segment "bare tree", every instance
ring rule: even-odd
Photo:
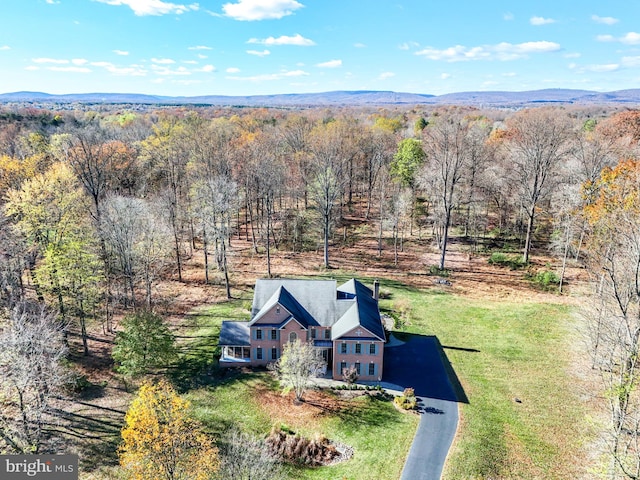
[[[295,395],[295,400],[301,402],[305,392],[309,386],[310,379],[316,376],[319,371],[325,366],[325,362],[319,354],[316,348],[309,343],[298,340],[287,343],[283,348],[281,357],[272,366],[281,382],[285,392],[293,390]]]
[[[277,458],[273,456],[269,448],[264,442],[234,430],[224,438],[220,453],[221,460],[220,477],[226,480],[281,480],[285,478],[284,473]]]
[[[62,363],[67,351],[63,337],[64,326],[56,320],[56,315],[41,305],[20,302],[12,311],[8,320],[4,323],[0,322],[0,375],[3,380],[0,384],[0,395],[3,405],[0,411],[0,439],[10,451],[22,454],[39,452],[44,438],[45,416],[49,410],[51,398],[58,393],[66,381],[67,375]]]
[[[315,160],[313,182],[310,187],[310,193],[318,212],[322,226],[324,267],[329,269],[329,241],[333,225],[336,219],[336,208],[342,196],[347,179],[345,173],[343,160],[341,156],[340,145],[342,141],[340,130],[331,124],[314,130],[313,140],[311,149],[312,155]]]
[[[586,241],[588,256],[588,270],[592,275],[592,302],[586,313],[589,324],[590,351],[593,356],[593,365],[600,369],[604,385],[604,394],[609,406],[610,420],[606,443],[612,458],[611,477],[616,479],[621,473],[625,478],[636,479],[640,477],[640,337],[640,203],[638,199],[638,187],[640,179],[640,167],[637,162],[627,161],[603,174],[597,186],[598,196],[585,209],[591,231]]]
[[[423,131],[423,147],[426,157],[426,162],[422,171],[421,180],[423,187],[430,191],[433,197],[436,216],[436,235],[438,246],[441,252],[439,265],[440,271],[445,269],[445,261],[453,210],[460,201],[461,187],[463,182],[468,181],[473,168],[484,154],[482,149],[488,130],[478,123],[471,120],[456,112],[446,112],[435,117]]]
[[[115,195],[108,197],[105,201],[105,206],[101,224],[102,233],[114,272],[123,283],[125,292],[130,295],[132,305],[136,305],[136,286],[139,281],[143,281],[145,292],[145,302],[150,309],[152,301],[152,287],[158,276],[167,263],[171,233],[166,222],[159,211],[143,199],[139,199]]]
[[[546,198],[556,184],[558,170],[570,151],[570,136],[572,126],[566,113],[559,109],[547,108],[537,108],[518,112],[508,120],[505,145],[514,180],[519,187],[527,222],[523,256],[523,261],[528,264],[537,208],[542,200]]]

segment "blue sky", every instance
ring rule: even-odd
[[[434,94],[482,90],[530,90],[548,88],[568,88],[607,91],[640,87],[640,2],[633,0],[532,1],[332,0],[238,0],[189,2],[157,0],[3,0],[0,4],[0,93],[28,90],[61,93],[115,92],[166,95],[245,95],[320,92],[336,90],[382,90]]]

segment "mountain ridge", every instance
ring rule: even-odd
[[[351,91],[343,90],[313,93],[299,93],[264,95],[229,96],[225,95],[168,96],[128,93],[95,93],[51,94],[43,92],[22,91],[0,94],[0,103],[31,102],[54,103],[127,104],[198,105],[266,107],[325,106],[342,106],[428,105],[519,106],[546,103],[581,104],[600,104],[604,103],[625,104],[640,104],[640,89],[629,89],[606,92],[586,90],[552,88],[550,89],[519,91],[478,91],[460,92],[437,95],[388,91],[364,90]]]

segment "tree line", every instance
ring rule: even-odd
[[[562,261],[562,270],[571,259],[583,262],[592,276],[594,306],[588,311],[594,368],[603,369],[612,411],[611,448],[615,471],[640,471],[640,452],[629,447],[639,430],[633,423],[639,417],[636,364],[640,336],[638,272],[637,183],[640,112],[633,110],[581,109],[574,107],[542,107],[510,111],[454,107],[426,109],[417,108],[400,110],[226,110],[179,108],[135,113],[125,111],[83,112],[29,111],[0,115],[0,293],[3,312],[2,335],[10,335],[27,313],[35,319],[49,318],[51,313],[33,306],[47,304],[56,310],[55,331],[64,331],[72,321],[79,329],[85,355],[91,354],[87,340],[87,322],[99,322],[106,333],[113,331],[113,313],[129,310],[153,310],[161,277],[184,281],[185,261],[201,258],[203,282],[221,284],[228,299],[233,293],[234,243],[242,239],[265,264],[255,276],[274,275],[272,257],[288,251],[321,250],[324,268],[332,266],[332,248],[354,234],[347,221],[356,219],[368,225],[377,242],[375,256],[390,248],[397,267],[406,241],[430,239],[440,253],[436,271],[445,272],[452,237],[463,239],[470,251],[483,248],[484,243],[510,240],[520,247],[523,264],[530,262],[532,249],[547,248]]]

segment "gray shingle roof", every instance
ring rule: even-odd
[[[319,325],[312,315],[308,312],[284,286],[280,286],[269,299],[261,308],[259,312],[255,315],[251,321],[251,325],[257,321],[276,304],[279,304],[283,307],[297,320],[306,328]]]
[[[307,280],[285,279],[257,279],[252,307],[252,320],[261,312],[267,303],[275,304],[274,296],[282,286],[287,293],[275,298],[276,302],[280,299],[285,302],[290,302],[290,297],[314,320],[309,320],[303,312],[298,312],[303,318],[298,317],[295,312],[290,310],[288,306],[281,304],[299,320],[308,322],[313,325],[313,321],[322,326],[330,326],[336,321],[336,298],[337,284],[335,280]],[[293,309],[297,308],[291,301],[289,305]]]
[[[221,346],[250,346],[250,337],[249,322],[235,321],[223,321],[222,324],[218,344]]]
[[[353,305],[348,308],[345,313],[336,323],[332,329],[332,339],[339,338],[357,326],[361,326],[380,339],[385,341],[385,334],[379,312],[378,303],[373,297],[373,291],[357,280],[352,279],[337,288],[338,291],[350,294],[355,295],[355,299]],[[337,302],[350,302],[350,300],[340,300]]]
[[[386,338],[380,315],[377,302],[373,297],[373,291],[358,280],[352,279],[338,287],[335,280],[258,279],[256,283],[252,308],[252,323],[278,303],[290,312],[298,321],[306,326],[319,325],[332,328],[332,339],[339,338],[360,325],[381,341]]]

